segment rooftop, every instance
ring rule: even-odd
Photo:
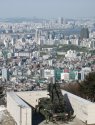
[[[29,108],[29,106],[21,99],[13,92],[9,92],[8,94],[13,98],[13,101],[14,99],[16,103],[20,106],[24,108],[24,107]]]
[[[35,107],[38,103],[38,99],[44,97],[49,97],[47,94],[49,93],[46,91],[29,91],[27,92],[17,92],[17,95],[30,105],[35,108]]]

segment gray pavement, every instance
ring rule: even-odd
[[[45,120],[38,125],[87,125],[86,124],[76,118],[72,121],[67,123],[61,122],[57,123],[59,122],[55,123],[49,122],[50,123],[46,124],[46,121]]]

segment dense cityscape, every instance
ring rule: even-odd
[[[80,0],[80,1],[73,0],[69,1],[68,0],[50,1],[51,0],[46,1],[42,0],[15,1],[9,0],[8,2],[4,1],[0,1],[0,125],[46,125],[44,124],[53,125],[95,125],[95,29],[94,0],[91,3],[89,0],[85,1]]]
[[[63,88],[68,85],[71,84],[75,84],[84,80],[87,74],[91,72],[95,71],[95,20],[93,19],[73,20],[75,19],[65,19],[61,17],[57,19],[48,20],[38,19],[32,19],[27,21],[27,19],[18,19],[18,22],[14,20],[10,19],[1,20],[0,25],[0,83],[4,90],[3,95],[1,99],[1,104],[5,104],[7,102],[6,97],[6,92],[10,92],[41,91],[46,90],[49,83],[55,83],[57,82]],[[2,88],[1,91],[2,93]]]
[[[30,22],[24,21],[20,23],[14,23],[8,22],[0,23],[0,77],[1,83],[6,84],[7,90],[8,91],[14,91],[41,90],[46,88],[46,86],[52,78],[53,82],[57,81],[58,83],[73,82],[79,80],[79,81],[84,80],[86,74],[90,72],[95,70],[95,54],[94,56],[95,50],[94,52],[95,46],[95,25],[94,20],[71,20],[60,18],[56,20],[42,20],[40,21],[36,19],[35,20]]]

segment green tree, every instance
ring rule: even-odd
[[[95,72],[92,72],[88,74],[83,82],[80,83],[80,89],[81,95],[82,97],[90,100],[91,101],[95,101]]]

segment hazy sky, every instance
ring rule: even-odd
[[[34,17],[49,18],[55,18],[59,17],[72,18],[89,17],[95,17],[95,0],[0,0],[0,18],[5,17],[3,18],[8,17],[32,17],[36,16]]]

